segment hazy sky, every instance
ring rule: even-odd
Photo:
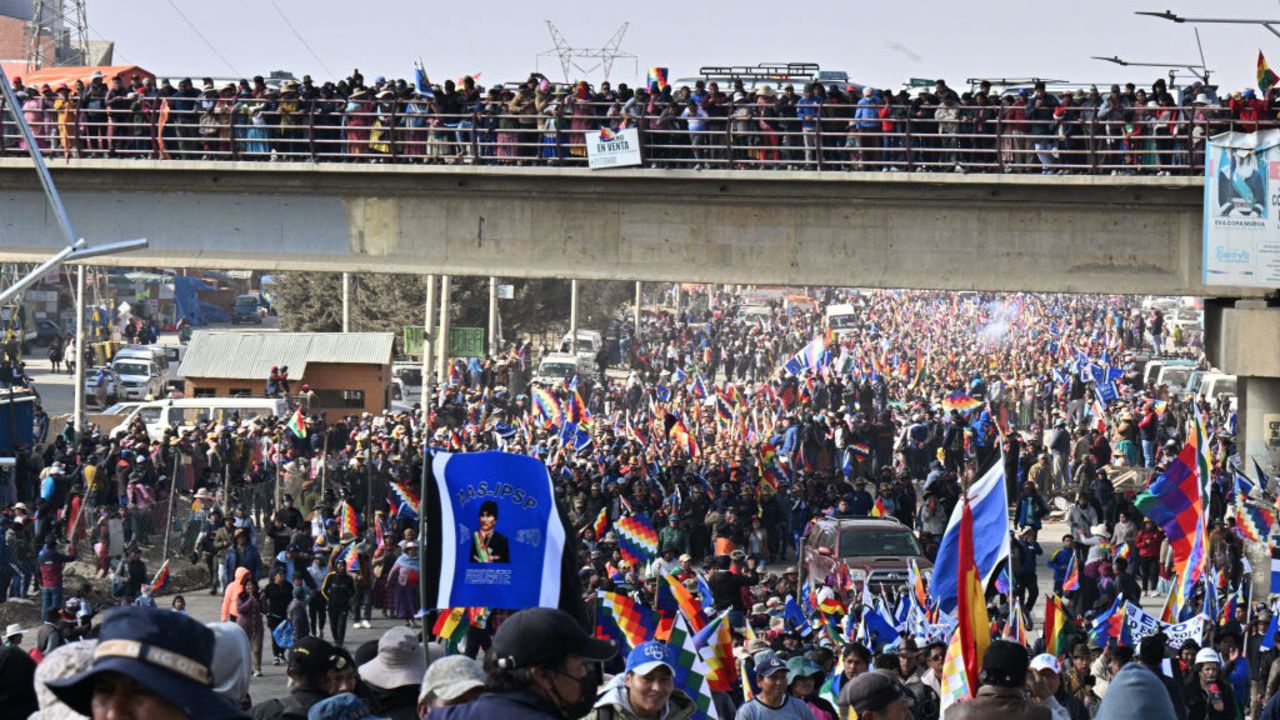
[[[358,67],[366,76],[410,77],[413,62],[421,57],[433,81],[481,72],[481,85],[522,78],[536,66],[553,79],[562,79],[558,59],[536,57],[553,46],[544,21],[553,20],[573,47],[600,47],[624,21],[631,24],[620,48],[637,56],[637,61],[618,60],[612,74],[613,81],[642,82],[648,66],[668,66],[672,79],[694,74],[700,66],[812,60],[826,69],[845,69],[856,82],[895,87],[912,77],[946,77],[954,87],[975,76],[1037,76],[1100,84],[1126,80],[1147,84],[1164,71],[1153,68],[1123,68],[1090,59],[1090,55],[1118,55],[1130,61],[1198,62],[1193,26],[1133,15],[1133,10],[1170,10],[1185,15],[1280,19],[1280,0],[1228,0],[1213,3],[1182,0],[969,0],[965,3],[928,0],[781,2],[777,0],[652,0],[642,3],[560,0],[540,3],[521,0],[426,2],[415,0],[273,0],[306,43],[299,39],[268,0],[89,0],[88,17],[93,37],[116,40],[116,61],[137,64],[162,75],[246,76],[281,69],[322,79],[343,76]],[[1280,40],[1259,26],[1199,25],[1206,57],[1215,81],[1232,90],[1252,85],[1257,50],[1273,52],[1272,64],[1280,68]],[[182,18],[175,5],[217,49],[212,51]],[[579,74],[598,82],[599,72]]]

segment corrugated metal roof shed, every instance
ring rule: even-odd
[[[388,365],[391,361],[394,333],[305,333],[222,331],[197,331],[193,335],[181,367],[182,378],[266,379],[273,366],[288,366],[292,378],[304,377],[308,362]]]

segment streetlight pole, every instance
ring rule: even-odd
[[[1264,27],[1275,36],[1280,37],[1280,20],[1249,19],[1235,18],[1192,18],[1180,16],[1170,11],[1161,12],[1143,11],[1134,12],[1135,14],[1159,18],[1171,21],[1180,24],[1234,24],[1257,25]]]

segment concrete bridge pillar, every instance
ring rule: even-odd
[[[1237,376],[1237,447],[1245,472],[1251,476],[1254,460],[1270,475],[1275,475],[1280,462],[1280,302],[1273,300],[1242,300],[1210,299],[1205,304],[1205,351],[1211,363],[1226,372]]]

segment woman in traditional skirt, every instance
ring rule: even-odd
[[[415,617],[419,608],[419,595],[418,588],[420,568],[416,542],[411,541],[405,544],[403,553],[396,560],[390,581],[395,589],[396,616],[405,620],[406,625],[417,626]]]

